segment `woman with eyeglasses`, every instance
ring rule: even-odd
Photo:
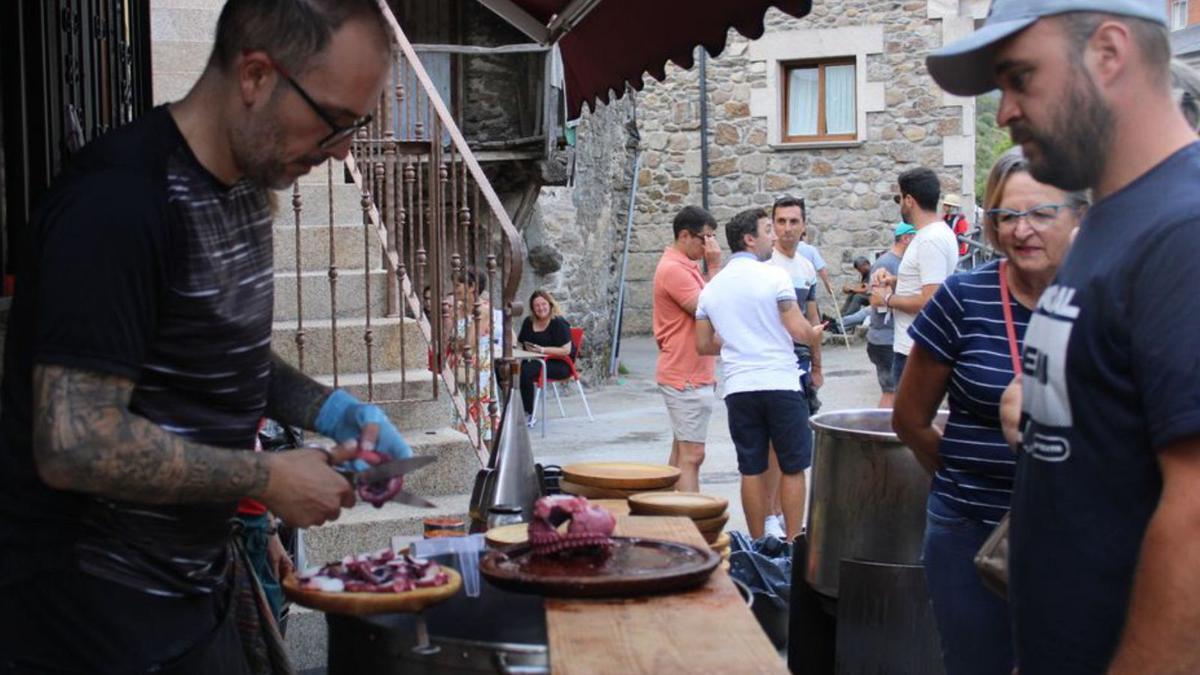
[[[1018,370],[1024,332],[1040,295],[1049,285],[1068,250],[1072,232],[1088,202],[1085,193],[1069,193],[1034,180],[1019,147],[1002,155],[990,171],[985,198],[985,235],[1003,258],[947,279],[908,329],[914,344],[898,388],[892,426],[933,477],[928,504],[923,556],[927,584],[940,634],[947,675],[981,674],[1010,675],[1014,664],[1007,604],[982,584],[972,559],[1009,508],[1016,460],[1001,432],[999,409],[1001,395]],[[943,431],[932,423],[941,402],[948,393],[950,414]]]

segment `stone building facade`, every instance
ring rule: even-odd
[[[900,217],[892,198],[898,173],[922,165],[939,172],[945,192],[964,193],[964,204],[974,198],[974,100],[945,95],[925,72],[924,57],[928,52],[973,30],[975,21],[986,13],[986,3],[972,0],[913,0],[906,1],[847,0],[836,3],[815,3],[811,15],[799,20],[772,9],[766,16],[766,33],[753,42],[730,30],[724,51],[707,62],[709,208],[721,223],[745,207],[768,206],[783,193],[807,199],[810,242],[820,248],[836,287],[851,277],[853,256],[870,255],[890,245],[890,228]],[[647,78],[645,89],[637,95],[637,126],[641,136],[642,163],[628,274],[628,300],[624,328],[625,333],[648,333],[651,325],[651,284],[657,260],[672,240],[671,219],[682,205],[702,203],[699,71],[669,66],[663,83]],[[848,134],[828,140],[786,138],[788,68],[830,65],[852,66],[854,109]]]

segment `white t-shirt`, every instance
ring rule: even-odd
[[[810,299],[811,290],[816,286],[818,278],[817,270],[812,262],[797,249],[794,256],[790,257],[778,249],[773,249],[771,257],[766,264],[778,267],[788,274],[795,292],[802,311],[804,311],[806,301]]]
[[[920,295],[923,285],[940,284],[955,271],[958,259],[958,242],[952,230],[940,219],[920,228],[907,249],[899,266],[895,291],[897,296]],[[915,319],[915,315],[895,309],[894,314],[895,327],[893,341],[894,352],[909,355],[913,342],[907,331]]]
[[[721,352],[724,376],[723,395],[754,391],[800,391],[800,373],[792,347],[792,339],[781,321],[778,302],[796,299],[791,280],[783,270],[758,261],[750,254],[735,254],[706,286],[699,297],[695,318],[709,320],[723,341]]]

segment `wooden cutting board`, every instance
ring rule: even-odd
[[[417,612],[448,599],[459,591],[463,580],[456,570],[443,566],[449,581],[443,586],[428,588],[419,588],[408,592],[392,593],[329,592],[303,588],[295,574],[285,577],[281,585],[286,597],[300,605],[328,613],[363,615],[404,612],[409,613]]]
[[[629,497],[630,512],[636,515],[650,515],[683,516],[698,520],[719,517],[727,511],[728,500],[721,497],[699,493],[679,492],[649,492],[636,494]]]
[[[788,673],[785,665],[747,607],[725,571],[718,568],[701,588],[677,594],[625,600],[547,599],[545,603],[552,672],[558,675],[589,675],[609,673],[643,673],[650,674],[695,672],[726,673]],[[704,546],[704,542],[690,519],[677,517],[618,516],[616,534],[664,539]]]
[[[569,465],[562,467],[563,477],[573,484],[604,488],[627,490],[649,490],[673,487],[681,474],[678,468],[666,465],[625,462],[592,462]]]

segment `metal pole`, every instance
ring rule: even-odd
[[[640,150],[636,150],[635,160],[631,176],[631,191],[627,215],[627,222],[624,243],[617,301],[610,354],[609,375],[614,378],[617,374],[625,287],[625,283],[629,254],[629,246],[637,192],[641,158]]]
[[[699,59],[699,79],[700,135],[702,206],[705,210],[709,210],[710,197],[708,166],[708,120],[707,97],[707,79],[706,75],[707,55],[705,47],[701,46],[697,48],[700,52]]]

